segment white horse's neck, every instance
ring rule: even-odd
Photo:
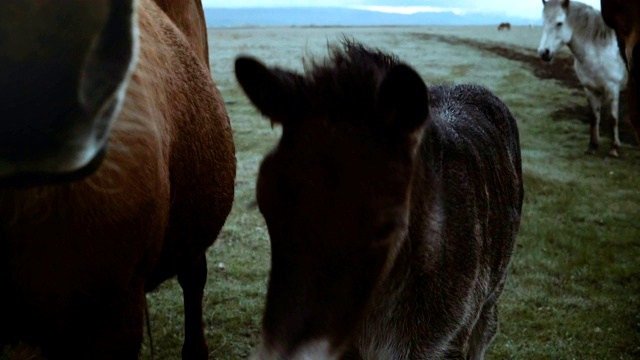
[[[578,37],[574,34],[571,39],[567,45],[571,51],[574,57],[577,61],[581,63],[586,64],[593,61],[594,57],[590,55],[596,50],[594,46],[589,42],[582,38]]]
[[[600,65],[603,60],[614,61],[617,53],[617,44],[614,35],[604,39],[595,40],[587,35],[578,32],[574,32],[570,40],[567,44],[575,59],[579,62],[586,65]],[[613,53],[613,60],[611,57],[610,53]]]
[[[571,51],[575,61],[576,74],[583,85],[588,78],[602,86],[607,84],[611,86],[616,86],[620,87],[626,80],[626,69],[622,59],[619,54],[616,41],[614,37],[610,37],[609,40],[596,42],[587,38],[583,35],[574,33],[571,39],[567,44]]]
[[[611,49],[618,49],[613,30],[605,26],[599,12],[591,11],[585,11],[583,8],[579,19],[571,16],[567,16],[567,25],[571,26],[574,30],[571,39],[567,44],[571,51],[576,61],[591,68],[603,66],[603,61],[612,61],[616,62],[616,51],[612,51],[615,55],[611,56]],[[585,6],[579,7],[583,4],[571,3],[571,11],[574,14]],[[581,21],[590,24],[589,28],[594,28],[590,31],[585,29],[584,25],[579,24]],[[610,34],[605,37],[603,33],[607,31],[603,29],[608,29]],[[599,32],[594,29],[600,28]]]

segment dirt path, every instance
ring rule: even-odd
[[[457,46],[461,45],[466,46],[496,55],[511,60],[520,62],[526,67],[530,69],[537,78],[545,80],[555,80],[562,86],[575,90],[583,96],[583,89],[575,74],[572,57],[564,56],[556,57],[552,64],[545,63],[539,58],[534,50],[526,47],[510,46],[497,43],[479,41],[470,39],[426,33],[413,33],[416,38],[427,41],[433,40]],[[591,111],[585,97],[584,106],[571,105],[555,110],[552,114],[552,118],[557,121],[576,120],[589,124],[592,117]],[[626,93],[622,91],[620,100],[619,113],[620,122],[619,127],[621,141],[631,144],[636,143],[630,124],[627,119],[626,102]],[[609,137],[610,133],[608,117],[602,116],[601,133]]]

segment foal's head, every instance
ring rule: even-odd
[[[19,1],[0,1],[0,102],[2,106],[0,125],[0,183],[49,182],[97,168],[103,155],[110,127],[121,106],[129,77],[136,58],[136,24],[133,0],[23,0]]]
[[[281,124],[284,130],[279,144],[263,161],[258,178],[257,195],[259,207],[268,225],[272,249],[272,266],[263,326],[263,347],[259,356],[264,359],[275,358],[295,359],[310,356],[315,359],[329,359],[338,355],[353,334],[376,287],[385,278],[407,230],[410,187],[419,139],[428,117],[428,94],[426,85],[414,70],[390,56],[346,40],[342,49],[333,49],[332,57],[323,63],[313,65],[304,76],[279,69],[269,68],[250,58],[239,58],[236,62],[236,75],[242,87],[255,106],[274,123]]]

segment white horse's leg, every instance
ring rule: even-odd
[[[601,97],[593,93],[590,89],[585,88],[585,92],[590,106],[591,106],[592,112],[594,116],[591,120],[591,133],[590,142],[588,148],[586,152],[589,154],[595,154],[599,146],[599,131],[600,117],[602,101]]]
[[[613,157],[619,157],[618,150],[620,145],[618,123],[619,125],[619,90],[614,88],[609,95],[610,100],[611,112],[611,120],[612,139],[611,148],[608,154]]]

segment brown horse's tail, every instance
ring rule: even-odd
[[[149,340],[150,354],[151,360],[154,360],[155,356],[155,352],[151,328],[151,323],[149,313],[149,309],[147,297],[145,295],[145,300],[144,304],[145,308],[145,315],[146,321],[147,333]]]
[[[628,118],[635,133],[638,144],[640,144],[640,104],[636,103],[640,96],[640,59],[632,58],[632,64],[628,64],[629,68],[631,69],[628,74],[627,92],[627,96]],[[629,61],[625,58],[623,52],[623,58],[627,62]]]
[[[152,0],[157,4],[182,32],[193,47],[198,57],[209,67],[209,56],[207,30],[203,7],[201,0]]]

